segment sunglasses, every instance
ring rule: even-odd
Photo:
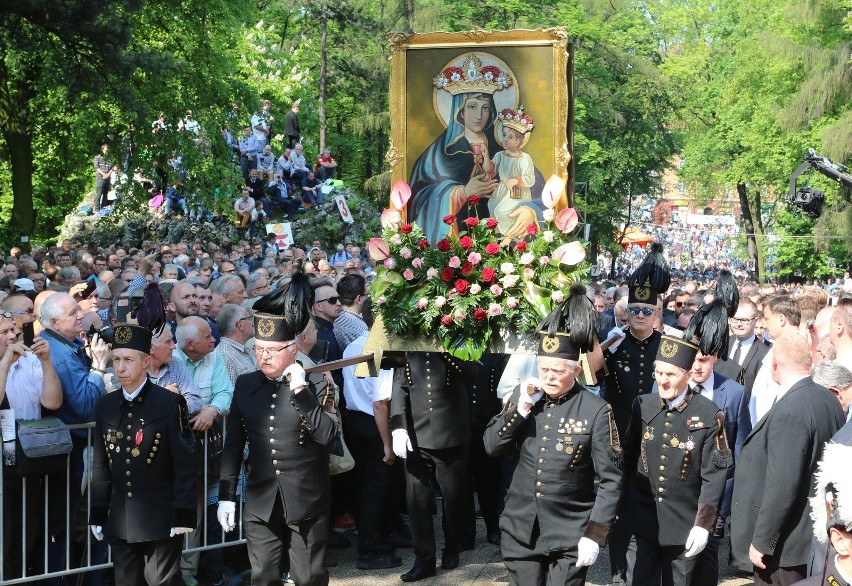
[[[675,306],[678,307],[682,307],[684,303],[682,302],[675,302]]]
[[[327,302],[333,305],[338,304],[340,299],[339,296],[333,296],[328,298],[320,300],[315,300],[315,303]]]
[[[654,313],[655,309],[651,308],[642,308],[632,307],[627,309],[631,316],[638,316],[640,313],[645,316],[649,316]]]

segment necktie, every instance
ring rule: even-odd
[[[699,395],[701,395],[704,389],[703,385],[701,384],[696,384],[693,390],[694,394]]]
[[[732,360],[738,364],[740,364],[740,362],[742,351],[742,343],[738,341],[736,343],[736,348],[733,354],[732,359]]]

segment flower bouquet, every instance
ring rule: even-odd
[[[492,336],[523,335],[530,333],[555,305],[566,299],[570,285],[581,281],[587,270],[584,245],[572,235],[579,221],[574,208],[554,209],[565,187],[564,180],[554,175],[547,183],[542,194],[544,221],[530,224],[525,239],[512,241],[497,233],[497,219],[476,217],[475,212],[479,197],[474,195],[467,199],[470,213],[458,234],[433,243],[428,241],[416,223],[402,223],[401,214],[410,196],[410,188],[403,180],[395,183],[391,196],[391,207],[382,214],[383,235],[368,241],[368,252],[377,262],[377,276],[369,289],[387,333],[410,337],[425,336],[437,338],[447,352],[463,360],[476,360],[487,350]],[[446,216],[444,222],[451,225],[455,223],[455,216]]]

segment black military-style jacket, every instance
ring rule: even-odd
[[[469,400],[467,391],[463,382],[461,361],[446,353],[432,352],[407,352],[405,366],[395,369],[390,410],[390,426],[392,430],[406,429],[414,448],[441,449],[456,447],[468,443],[471,437]]]
[[[656,331],[643,340],[637,339],[629,330],[615,352],[605,352],[607,368],[609,373],[605,380],[605,398],[612,406],[619,433],[623,436],[626,432],[630,417],[633,401],[637,396],[650,393],[653,387],[654,362],[660,344],[661,334]]]
[[[491,420],[502,408],[502,402],[497,395],[497,388],[510,355],[506,354],[496,354],[486,353],[477,361],[466,361],[461,363],[461,378],[462,384],[468,392],[471,431],[475,439],[480,439],[485,429]]]
[[[535,404],[526,419],[517,410],[520,387],[514,391],[503,412],[494,418],[484,434],[485,449],[489,455],[496,456],[516,447],[520,448],[519,462],[514,472],[500,523],[501,528],[522,543],[531,544],[534,525],[537,518],[540,532],[536,547],[552,551],[563,551],[575,548],[580,538],[585,536],[603,546],[614,521],[622,486],[622,456],[618,433],[608,404],[576,382],[570,391],[555,400],[546,397]],[[595,478],[601,479],[596,487]]]
[[[657,394],[639,396],[634,400],[632,416],[624,443],[627,476],[628,513],[637,534],[664,545],[684,545],[692,528],[696,525],[712,532],[725,487],[727,468],[734,463],[724,429],[724,415],[714,402],[687,389],[685,398],[676,408],[670,409]]]
[[[133,401],[127,401],[121,390],[102,396],[96,405],[90,524],[103,526],[105,535],[122,539],[132,543],[169,539],[171,527],[196,527],[197,491],[195,461],[193,457],[194,436],[188,422],[187,406],[184,397],[148,381]]]
[[[277,495],[281,494],[286,523],[297,523],[328,512],[330,502],[329,459],[328,445],[336,438],[339,426],[336,418],[322,410],[320,403],[326,391],[309,382],[306,388],[294,394],[286,381],[277,382],[269,379],[259,370],[237,378],[226,430],[227,434],[221,460],[220,501],[235,501],[237,484],[246,442],[249,449],[245,510],[265,521],[270,519]]]

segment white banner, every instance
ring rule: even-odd
[[[285,249],[294,243],[291,226],[291,223],[285,222],[286,223],[266,224],[267,234],[271,233],[276,235],[276,242],[281,249]]]

